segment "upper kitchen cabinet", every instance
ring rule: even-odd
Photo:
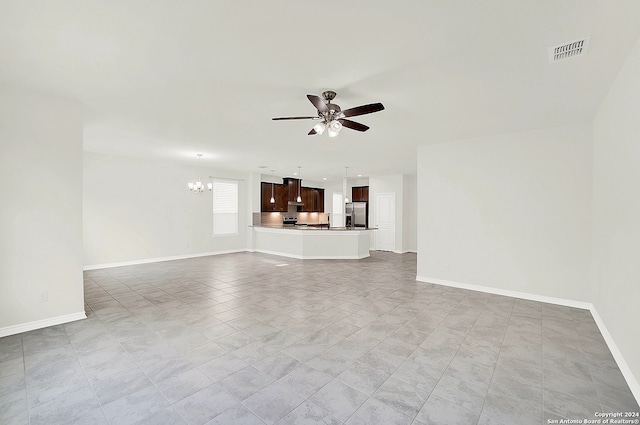
[[[302,190],[302,203],[303,201],[302,211],[309,212],[310,212],[314,211],[313,198],[313,188],[303,187]]]
[[[324,189],[304,187],[302,187],[302,199],[303,205],[301,211],[306,212],[324,212]]]
[[[261,183],[261,212],[268,212],[274,211],[279,212],[284,212],[288,211],[289,202],[296,202],[298,195],[302,197],[302,205],[297,206],[297,212],[324,212],[324,189],[314,188],[300,187],[300,179],[285,178],[283,184],[279,184],[264,182]],[[276,203],[269,203],[273,194]]]
[[[261,184],[261,212],[269,211],[273,211],[275,207],[275,204],[270,204],[270,200],[272,192],[272,184],[263,182]]]
[[[324,212],[324,189],[314,189],[313,195],[314,203],[314,211],[319,212]]]
[[[369,186],[360,186],[358,187],[352,187],[352,201],[355,202],[368,202],[369,200]]]
[[[288,198],[289,194],[288,187],[284,185],[275,185],[275,190],[276,210],[285,212],[288,208]]]
[[[269,212],[274,211],[283,212],[287,211],[288,205],[288,189],[285,185],[262,182],[261,185],[261,212]],[[275,203],[270,202],[273,193]]]
[[[302,196],[301,193],[300,180],[292,178],[283,178],[283,182],[286,187],[288,191],[288,196],[287,200],[292,202],[296,202],[299,195]]]

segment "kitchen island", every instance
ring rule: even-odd
[[[376,229],[354,228],[333,228],[309,226],[253,226],[253,251],[300,259],[360,259],[369,257],[370,241],[370,233]]]

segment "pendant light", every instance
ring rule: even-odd
[[[272,178],[272,192],[271,196],[270,201],[271,204],[275,204],[274,191],[274,187],[273,178],[274,170],[271,170]]]
[[[301,201],[302,203],[301,192],[301,181],[302,183],[301,174],[301,170],[300,172],[301,166],[296,167],[298,168],[298,195],[296,201],[300,203]]]
[[[348,168],[350,167],[345,167],[345,203],[349,203],[350,202],[349,198],[346,194],[346,188],[348,185],[347,181],[348,179]]]
[[[204,184],[201,181],[199,175],[196,182],[189,182],[188,185],[189,190],[196,193],[200,193],[204,192],[205,188]],[[204,155],[200,153],[197,154],[198,158],[198,168],[200,172],[200,158]],[[212,183],[207,183],[206,187],[210,191],[212,191]]]

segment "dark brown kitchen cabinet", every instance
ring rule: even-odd
[[[301,193],[300,180],[292,178],[283,178],[284,187],[285,185],[288,191],[288,201],[295,202],[297,201],[297,197],[302,194]]]
[[[261,211],[264,212],[277,211],[282,212],[287,211],[288,205],[288,189],[285,185],[262,182],[261,187]],[[275,203],[269,203],[273,193]]]
[[[297,207],[297,212],[324,212],[324,189],[300,187],[300,179],[285,178],[282,184],[275,184],[264,182],[261,183],[261,212],[268,212],[273,211],[284,212],[288,211],[288,205],[289,201],[296,202],[299,194],[301,196],[303,205]],[[275,200],[275,204],[269,203],[273,192]]]
[[[319,212],[324,212],[324,189],[315,189],[313,194],[314,200],[314,211]]]
[[[302,203],[303,201],[302,211],[308,212],[312,212],[314,211],[314,207],[313,190],[315,189],[304,187],[302,187]]]
[[[303,205],[297,208],[299,212],[324,212],[324,189],[305,187],[301,187],[301,196]]]
[[[314,188],[303,188],[305,191],[307,197],[303,196],[303,201],[304,203],[303,210],[309,212],[324,212],[324,189]]]
[[[276,206],[275,210],[278,211],[286,212],[288,208],[288,188],[284,185],[275,185],[275,194]]]
[[[352,187],[352,201],[355,202],[368,202],[369,200],[369,186],[360,186],[358,187]]]
[[[263,182],[261,184],[261,211],[264,212],[269,211],[273,211],[275,207],[275,204],[270,204],[270,200],[272,192],[272,184]]]

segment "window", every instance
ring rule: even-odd
[[[234,181],[228,181],[214,180],[212,189],[213,197],[213,236],[224,235],[234,235],[238,233],[238,182]]]

